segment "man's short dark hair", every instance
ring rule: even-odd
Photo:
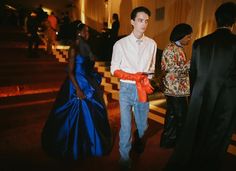
[[[215,13],[215,16],[217,24],[218,27],[227,26],[231,26],[235,23],[236,19],[236,4],[232,2],[226,2],[228,3],[224,3],[218,7]]]
[[[140,7],[136,7],[136,8],[132,10],[131,15],[131,19],[134,20],[135,20],[136,16],[138,12],[142,12],[146,13],[150,18],[151,14],[151,13],[149,9],[143,6],[138,6]]]

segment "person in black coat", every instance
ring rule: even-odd
[[[27,27],[28,43],[28,53],[29,57],[37,57],[38,55],[38,48],[40,41],[40,39],[38,33],[37,33],[39,25],[39,22],[37,17],[38,17],[37,13],[34,11],[32,11],[28,17],[27,22]]]
[[[119,30],[120,26],[119,18],[117,13],[115,13],[112,15],[113,23],[112,21],[111,36],[112,42],[113,44],[117,41],[118,35]]]
[[[167,171],[174,171],[178,170],[185,171],[216,171],[221,170],[221,166],[233,133],[236,125],[236,107],[235,103],[236,91],[236,36],[232,32],[233,26],[236,20],[236,4],[232,2],[228,2],[223,4],[216,10],[215,15],[217,26],[216,31],[206,36],[195,41],[193,45],[192,57],[190,67],[190,81],[191,97],[183,133],[177,144],[175,149],[164,170]]]

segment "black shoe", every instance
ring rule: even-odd
[[[130,170],[132,166],[131,163],[132,163],[131,159],[127,160],[120,159],[119,161],[120,171],[126,171]]]
[[[139,137],[137,129],[134,134],[134,138],[133,147],[136,153],[137,152],[139,154],[143,153],[145,148],[145,143],[143,139],[144,138],[139,138]]]
[[[174,148],[176,143],[176,138],[170,138],[166,136],[162,135],[160,141],[160,147],[162,148],[171,149],[169,148]]]

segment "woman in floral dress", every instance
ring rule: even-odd
[[[164,74],[163,82],[164,86],[164,93],[166,97],[167,103],[167,108],[165,118],[164,128],[163,132],[161,136],[160,146],[167,148],[173,148],[174,147],[179,136],[180,136],[183,125],[187,111],[187,101],[190,94],[189,75],[190,62],[188,61],[184,51],[184,46],[188,45],[191,39],[192,28],[189,24],[182,23],[175,26],[171,33],[170,38],[170,42],[164,50],[163,53],[161,63],[161,68]]]

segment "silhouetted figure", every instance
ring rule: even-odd
[[[41,3],[38,8],[37,7],[35,12],[37,13],[39,23],[41,24],[41,23],[45,18],[46,17],[45,13],[43,9],[43,5]]]
[[[18,20],[17,13],[15,11],[11,11],[10,14],[9,19],[10,25],[15,27],[18,26]]]
[[[112,42],[112,47],[113,45],[116,41],[117,41],[119,29],[120,28],[120,24],[118,16],[117,12],[116,14],[115,12],[112,16],[113,22],[112,23],[112,27],[110,32],[110,36],[112,37],[110,37]]]
[[[68,42],[70,39],[70,19],[68,13],[69,12],[64,13],[66,14],[62,13],[62,17],[60,22],[60,26],[58,35],[58,39],[64,43],[64,44],[68,44]]]
[[[69,31],[70,35],[69,33],[69,39],[70,41],[74,41],[76,39],[77,31],[77,25],[83,22],[80,21],[82,20],[76,20],[72,22],[71,22],[69,27]]]
[[[56,32],[57,32],[58,22],[56,16],[55,17],[54,12],[50,12],[52,13],[48,16],[47,21],[48,21],[47,30],[47,52],[48,54],[52,54],[52,49],[54,45],[55,47],[57,37]]]
[[[236,4],[232,2],[222,4],[216,11],[215,14],[217,25],[217,30],[214,32],[206,36],[195,41],[193,45],[192,55],[190,69],[190,74],[191,96],[188,112],[183,132],[169,161],[166,167],[165,171],[217,171],[222,170],[221,165],[227,151],[228,146],[231,141],[232,134],[235,130],[236,122],[236,107],[235,103],[236,91],[236,36],[232,32],[233,26],[236,20]]]
[[[37,13],[34,11],[30,13],[28,17],[26,25],[27,25],[28,44],[28,47],[29,57],[37,57],[38,55],[38,48],[40,41],[40,39],[37,32],[38,31],[39,23],[37,17]]]
[[[19,26],[22,28],[24,28],[25,20],[26,16],[27,18],[26,13],[26,8],[25,10],[22,6],[18,11],[19,15]]]

